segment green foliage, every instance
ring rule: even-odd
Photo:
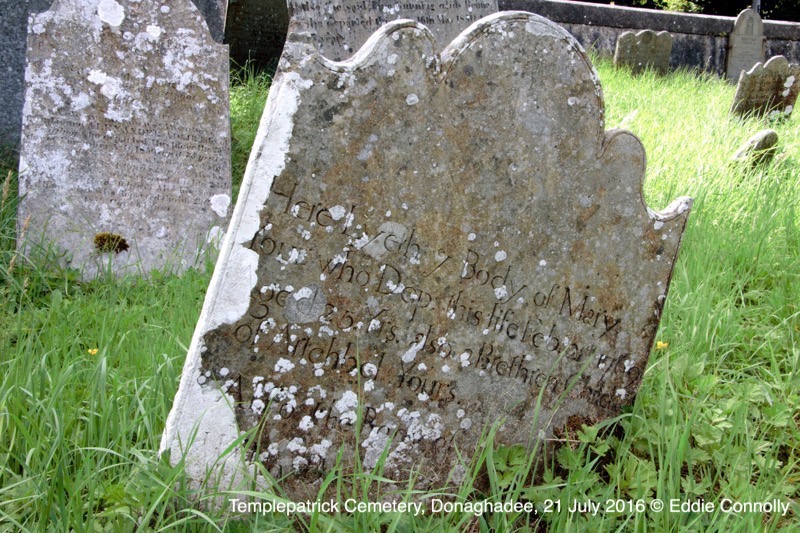
[[[182,465],[173,466],[155,455],[211,270],[189,271],[180,277],[157,273],[146,280],[105,278],[82,284],[72,271],[61,269],[52,250],[16,251],[16,182],[13,157],[0,158],[3,184],[0,211],[0,530],[132,531],[137,530],[350,530],[753,531],[792,530],[800,526],[796,504],[786,513],[725,513],[718,510],[722,500],[792,502],[798,498],[800,449],[800,307],[800,124],[797,117],[777,122],[733,119],[727,115],[734,88],[719,79],[682,72],[659,78],[650,72],[634,78],[602,61],[597,64],[607,104],[606,127],[625,127],[640,136],[649,158],[644,191],[649,207],[660,210],[680,194],[695,198],[654,351],[634,405],[617,418],[562,434],[545,451],[495,445],[491,427],[459,484],[419,495],[384,478],[384,458],[371,470],[345,467],[357,458],[339,458],[323,482],[337,499],[376,500],[393,492],[405,501],[533,501],[538,513],[460,513],[413,515],[392,513],[318,513],[237,517],[219,510],[230,495],[212,487],[188,488]],[[268,78],[248,75],[233,84],[234,166],[241,177],[266,95]],[[769,125],[780,134],[779,150],[773,165],[754,169],[734,166],[729,157],[746,138]],[[716,506],[713,512],[670,513],[650,511],[653,501],[705,501]],[[256,502],[281,499],[279,484],[273,490],[248,493]],[[569,512],[571,504],[591,501],[600,505],[598,512]]]

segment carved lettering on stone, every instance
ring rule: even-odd
[[[738,16],[735,22],[733,31],[729,38],[727,69],[727,77],[732,80],[738,80],[741,72],[749,70],[757,63],[764,61],[764,42],[763,23],[757,12],[751,9],[745,9]]]
[[[347,468],[357,451],[368,469],[386,452],[384,475],[400,481],[417,472],[417,488],[441,487],[464,471],[484,430],[496,423],[498,443],[528,445],[570,422],[595,422],[614,415],[633,402],[646,368],[692,199],[679,198],[662,212],[648,210],[641,195],[646,153],[632,133],[603,129],[604,103],[595,71],[580,45],[565,30],[534,14],[507,12],[484,18],[438,54],[432,33],[420,24],[402,20],[384,25],[348,63],[332,63],[290,38],[273,85],[236,216],[209,289],[162,444],[176,462],[195,428],[203,441],[190,448],[186,461],[189,475],[197,481],[242,431],[262,427],[252,441],[248,460],[262,462],[292,498],[313,497],[341,449]],[[231,459],[222,473],[230,481],[237,473]]]
[[[399,19],[412,19],[426,25],[442,46],[448,43],[467,27],[482,17],[496,13],[498,9],[497,0],[454,0],[436,1],[430,0],[397,2],[384,0],[376,1],[354,0],[288,0],[289,12],[296,25],[295,31],[307,31],[313,35],[313,41],[321,55],[329,59],[338,60],[347,59],[364,44],[370,35],[387,22]]]
[[[118,273],[137,273],[159,268],[179,270],[196,263],[199,249],[222,234],[230,201],[230,151],[227,48],[212,41],[196,8],[187,0],[58,0],[52,10],[32,17],[29,36],[20,174],[19,224],[27,229],[21,244],[31,250],[51,245],[88,278],[109,268]]]

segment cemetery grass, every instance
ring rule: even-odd
[[[142,529],[363,529],[615,531],[775,530],[800,526],[796,501],[800,482],[800,413],[797,408],[800,380],[800,116],[783,122],[730,119],[727,114],[734,88],[721,81],[684,72],[660,78],[650,73],[635,77],[598,62],[607,106],[607,128],[624,127],[641,137],[649,157],[645,192],[650,207],[659,210],[680,194],[695,198],[657,339],[636,402],[620,416],[591,427],[568,427],[543,461],[519,448],[494,447],[490,430],[462,485],[445,491],[467,500],[534,501],[538,514],[409,514],[351,513],[236,517],[212,505],[226,494],[190,491],[180,465],[173,467],[155,455],[213,265],[178,276],[158,272],[147,280],[108,278],[81,284],[73,272],[59,268],[55,251],[40,249],[27,258],[16,251],[16,178],[10,153],[3,154],[0,169],[4,178],[0,214],[0,531],[59,529],[127,531]],[[245,75],[233,85],[234,173],[241,177],[268,86],[268,78]],[[746,138],[769,125],[780,134],[779,154],[771,167],[734,168],[729,157]],[[372,498],[391,489],[379,472],[340,472],[341,461],[325,479],[338,500]],[[764,502],[775,500],[791,504],[787,514],[723,512],[722,502]],[[670,502],[708,501],[714,509],[706,512],[668,513]],[[573,501],[600,503],[598,514],[567,512]],[[280,496],[254,491],[254,499],[273,500]],[[650,506],[658,498],[668,509],[655,513]],[[393,488],[411,498],[401,482]]]

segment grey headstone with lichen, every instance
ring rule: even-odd
[[[635,73],[639,73],[649,68],[661,74],[669,72],[671,49],[672,51],[672,36],[667,31],[655,32],[649,29],[638,32],[623,32],[617,40],[613,62],[616,67],[627,66]]]
[[[642,193],[646,153],[633,133],[604,129],[604,105],[599,79],[583,49],[567,32],[543,18],[528,13],[506,12],[482,19],[439,52],[431,31],[412,21],[391,22],[375,33],[351,60],[335,64],[320,56],[300,35],[291,36],[271,89],[237,206],[204,305],[162,441],[173,462],[185,457],[188,477],[198,484],[216,464],[221,480],[234,483],[256,461],[278,479],[289,498],[316,497],[325,474],[340,456],[346,472],[358,454],[367,470],[383,462],[381,475],[402,482],[415,472],[415,488],[425,489],[459,482],[487,428],[496,424],[496,443],[528,445],[616,415],[633,401],[645,371],[692,199],[678,198],[660,213],[646,208]],[[231,454],[216,462],[242,432],[259,428],[250,438],[243,465]]]
[[[118,274],[140,274],[156,269],[179,271],[202,260],[202,251],[219,239],[227,222],[231,192],[227,47],[214,43],[199,12],[189,0],[57,0],[50,11],[31,17],[26,68],[26,85],[19,181],[19,246],[29,251],[52,247],[68,267],[78,268],[86,279],[108,270]]]
[[[742,116],[762,116],[766,115],[775,116],[789,116],[792,112],[800,90],[800,65],[790,64],[784,56],[774,56],[765,63],[759,63],[752,67],[749,71],[741,73],[730,110],[731,114]]]

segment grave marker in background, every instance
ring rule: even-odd
[[[366,468],[374,466],[388,445],[384,475],[400,481],[417,471],[417,488],[439,487],[459,480],[485,428],[497,423],[499,444],[528,444],[566,426],[577,427],[613,416],[633,401],[647,364],[691,201],[681,197],[660,213],[647,210],[641,194],[646,158],[640,141],[628,132],[603,130],[603,100],[595,72],[581,46],[565,30],[534,14],[507,12],[484,18],[438,55],[434,37],[425,27],[410,21],[390,23],[373,36],[352,62],[334,65],[319,57],[310,45],[290,37],[270,94],[236,212],[209,289],[161,445],[177,462],[195,430],[198,437],[186,456],[187,474],[197,482],[242,431],[264,425],[251,442],[250,461],[261,461],[275,477],[294,473],[281,484],[290,499],[313,497],[342,447],[346,468],[355,455],[357,416],[362,416],[359,452]],[[229,481],[238,473],[230,455],[221,473]]]
[[[146,272],[154,268],[182,269],[195,264],[200,246],[223,232],[230,202],[230,150],[227,48],[212,41],[198,10],[188,0],[58,0],[52,10],[33,17],[29,39],[19,185],[19,224],[29,226],[21,244],[31,250],[52,244],[65,253],[68,264],[81,270],[88,279],[112,265],[114,273]]]
[[[739,79],[730,112],[737,115],[744,116],[749,114],[762,115],[775,115],[782,114],[787,116],[791,114],[800,91],[800,65],[790,64],[784,56],[776,56],[771,58],[765,63],[759,63],[747,72],[742,73]]]
[[[764,42],[763,23],[757,12],[751,9],[745,9],[738,16],[734,24],[734,29],[729,38],[727,69],[727,77],[734,81],[738,80],[741,72],[749,70],[757,63],[764,61]]]
[[[22,110],[24,95],[24,79],[25,49],[28,15],[34,13],[46,10],[54,0],[0,0],[0,75],[2,79],[0,85],[0,145],[8,145],[15,146],[19,143],[20,135]]]
[[[657,33],[651,30],[644,30],[636,33],[630,31],[622,33],[617,41],[614,57],[614,65],[618,67],[624,65],[629,67],[633,73],[639,73],[650,67],[661,75],[669,72],[672,43],[672,37],[666,30]]]
[[[230,46],[231,59],[243,66],[249,59],[262,66],[277,60],[281,53],[287,34],[289,19],[288,9],[286,0],[230,0],[226,20],[225,40]]]
[[[228,5],[228,0],[191,0],[196,5],[203,16],[206,22],[213,39],[218,43],[222,43],[224,38],[226,14]]]

